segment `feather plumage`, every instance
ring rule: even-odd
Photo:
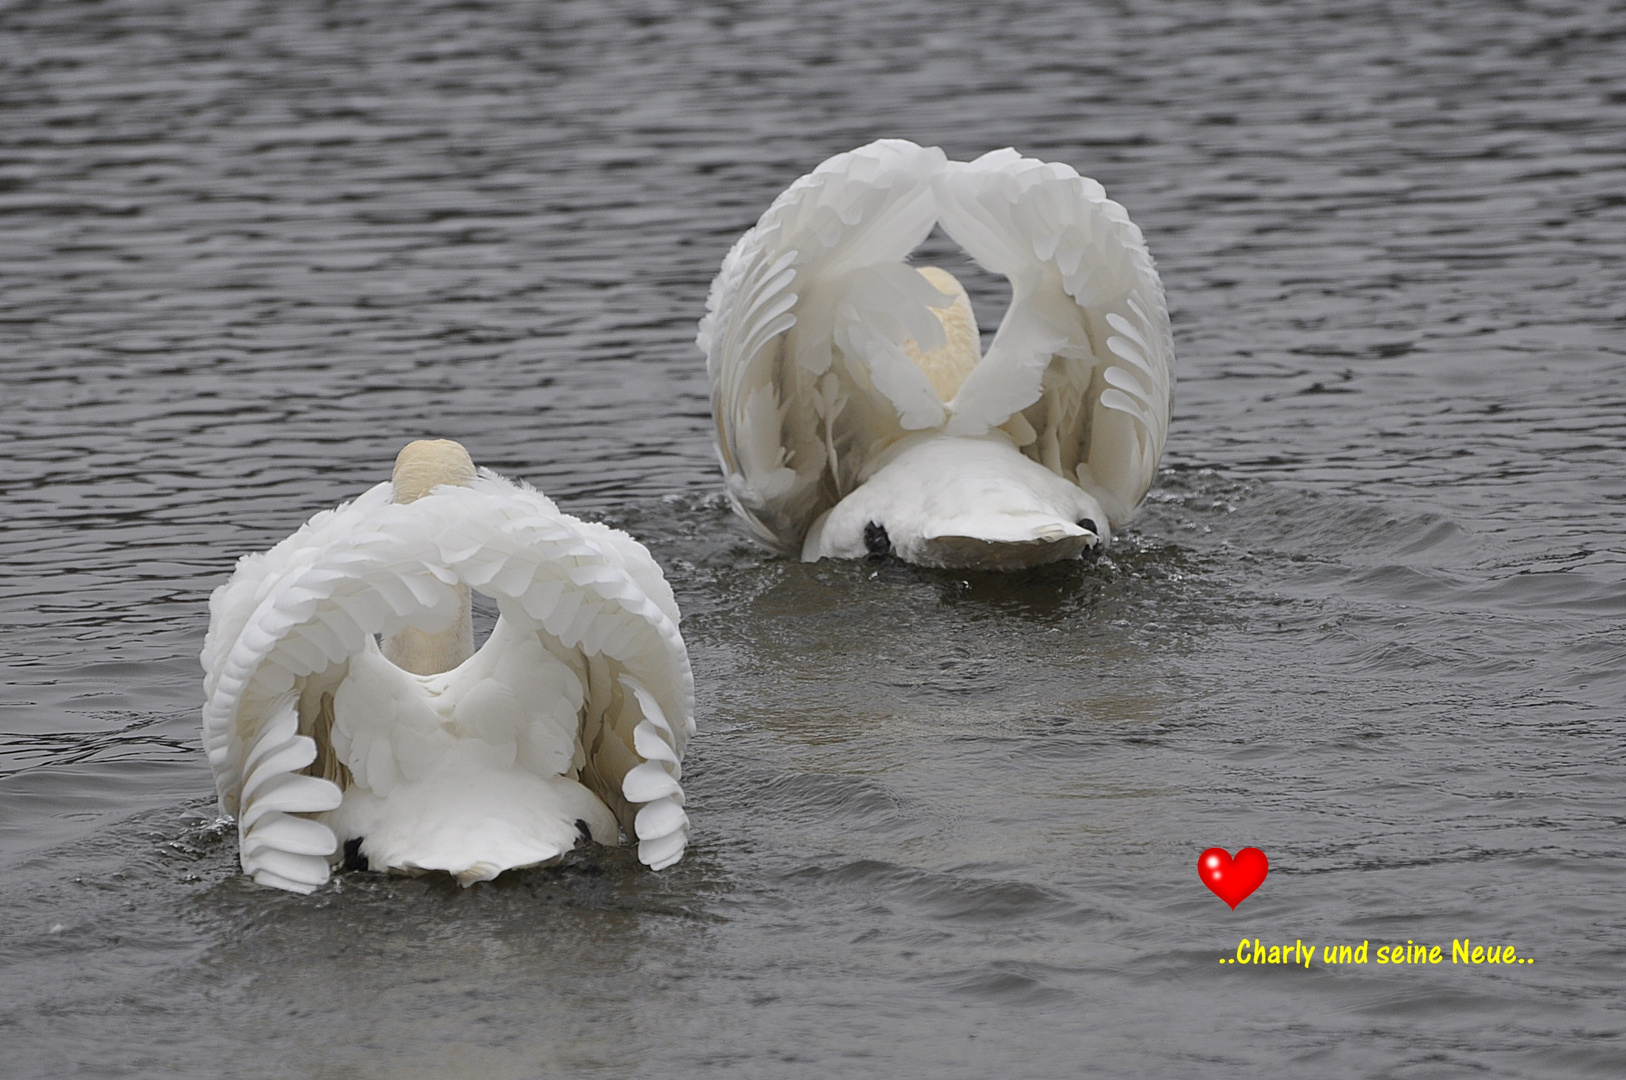
[[[646,549],[621,532],[565,516],[543,495],[484,470],[465,486],[441,486],[407,504],[394,502],[392,483],[380,484],[349,504],[324,512],[265,554],[247,556],[211,599],[211,622],[202,655],[206,675],[203,737],[224,812],[237,818],[243,869],[261,883],[306,892],[326,881],[346,839],[362,838],[363,852],[377,869],[447,870],[466,882],[562,856],[580,838],[579,820],[598,842],[638,841],[640,860],[659,869],[679,859],[687,841],[679,765],[694,726],[692,678],[671,589]],[[446,635],[467,615],[469,589],[493,598],[502,614],[484,645],[450,670],[418,676],[387,660],[375,636]]]
[[[965,163],[902,140],[882,140],[830,159],[791,185],[730,251],[712,287],[697,341],[707,355],[718,451],[733,506],[766,544],[805,558],[864,554],[864,526],[881,526],[902,558],[940,565],[1025,565],[1081,552],[1131,519],[1153,481],[1169,425],[1173,347],[1162,286],[1138,228],[1098,184],[1066,165],[1030,160],[1006,148]],[[982,267],[1009,279],[1012,302],[985,355],[970,352],[955,365],[941,349],[958,296],[944,292],[941,270],[917,271],[905,259],[937,224]],[[973,462],[1031,490],[1014,510],[979,504],[952,477]],[[1049,518],[1053,540],[1023,540],[1023,551],[990,549],[1017,526],[996,520],[1006,513]],[[928,500],[963,506],[954,544],[934,543],[925,535]],[[904,459],[934,473],[896,477],[902,502],[861,491]],[[1038,465],[1072,489],[1054,488],[1016,460]],[[927,454],[915,449],[931,437],[947,440]],[[1089,535],[1085,544],[1061,527],[1070,523]]]

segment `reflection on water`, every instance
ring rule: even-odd
[[[1626,700],[1626,386],[1618,35],[1597,5],[1440,5],[1401,16],[1313,4],[919,5],[835,2],[753,5],[230,2],[21,3],[0,13],[0,447],[0,903],[0,1029],[15,1076],[1026,1076],[1123,1075],[1612,1075],[1620,1054],[1619,751]],[[685,766],[697,842],[679,866],[651,875],[620,849],[472,889],[351,874],[309,899],[245,883],[196,744],[206,597],[235,560],[379,479],[406,438],[457,437],[479,459],[646,540],[676,586],[697,673],[701,728]],[[827,155],[890,133],[968,156],[1008,143],[1099,177],[1146,231],[1174,307],[1180,374],[1167,466],[1141,520],[1099,560],[1006,577],[917,570],[891,563],[788,564],[747,541],[720,499],[694,324],[722,253],[787,183]],[[1513,969],[1239,971],[1216,963],[1244,935],[1277,942],[1509,942],[1538,963]],[[1272,875],[1233,913],[1196,881],[1194,858],[1211,845],[1264,848]],[[975,273],[967,281],[987,329],[1009,293]],[[923,257],[960,266],[939,236]]]

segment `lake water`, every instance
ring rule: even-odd
[[[48,2],[0,5],[0,1051],[8,1077],[1458,1077],[1621,1076],[1626,1023],[1626,11],[1615,3],[832,2]],[[460,438],[480,461],[645,540],[676,585],[698,683],[700,728],[686,770],[695,841],[683,863],[657,875],[615,849],[475,888],[354,874],[307,898],[245,882],[197,740],[206,598],[236,559],[385,476],[400,444],[422,434]],[[928,572],[882,563],[788,563],[755,547],[721,501],[695,324],[721,255],[784,186],[827,156],[885,134],[938,144],[961,159],[1007,144],[1098,177],[1146,231],[1173,308],[1179,385],[1165,468],[1141,518],[1101,561],[1006,577]],[[1440,965],[1227,966],[1240,941],[1444,945]],[[1200,885],[1197,854],[1248,845],[1269,854],[1269,879],[1233,912]],[[1528,965],[1451,964],[1451,940],[1513,945]],[[984,323],[998,318],[1001,290],[971,282]]]

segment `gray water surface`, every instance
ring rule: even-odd
[[[1416,1077],[1621,1076],[1626,714],[1626,13],[1619,3],[857,3],[50,2],[0,5],[0,1072],[17,1077]],[[696,840],[682,864],[656,875],[618,849],[476,887],[350,874],[310,898],[264,890],[242,879],[197,739],[206,597],[237,559],[383,477],[403,441],[431,433],[648,543],[676,586],[696,670],[700,728],[685,769]],[[885,563],[789,563],[755,548],[721,502],[695,325],[721,255],[785,185],[827,156],[884,134],[938,144],[960,159],[1008,144],[1098,177],[1146,231],[1173,308],[1179,384],[1165,468],[1141,518],[1101,561],[1006,577],[925,572]],[[1220,964],[1244,937],[1268,943],[1511,944],[1532,964],[1259,968]],[[1198,853],[1248,844],[1269,854],[1270,878],[1234,912],[1197,881]],[[984,323],[997,320],[1005,294],[986,277],[970,282]]]

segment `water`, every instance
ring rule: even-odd
[[[0,958],[0,1042],[12,1077],[83,1077],[1614,1076],[1623,1057],[1622,768],[1626,710],[1626,11],[1617,4],[891,3],[51,3],[0,7]],[[701,725],[686,773],[697,842],[679,867],[654,875],[617,850],[473,889],[352,874],[310,899],[255,888],[239,876],[196,736],[206,596],[235,560],[382,477],[402,441],[427,433],[462,439],[478,459],[645,539],[676,584],[696,669]],[[1180,380],[1165,470],[1142,518],[1101,562],[1000,578],[861,564],[793,565],[756,549],[720,503],[695,323],[720,256],[780,189],[820,159],[883,134],[939,144],[960,159],[1007,144],[1097,176],[1145,229],[1171,296]],[[1529,966],[1222,966],[1243,936],[1268,943],[1512,943]],[[1271,877],[1234,913],[1200,887],[1193,864],[1206,846],[1267,851]],[[1000,290],[972,282],[985,322],[998,315]]]

